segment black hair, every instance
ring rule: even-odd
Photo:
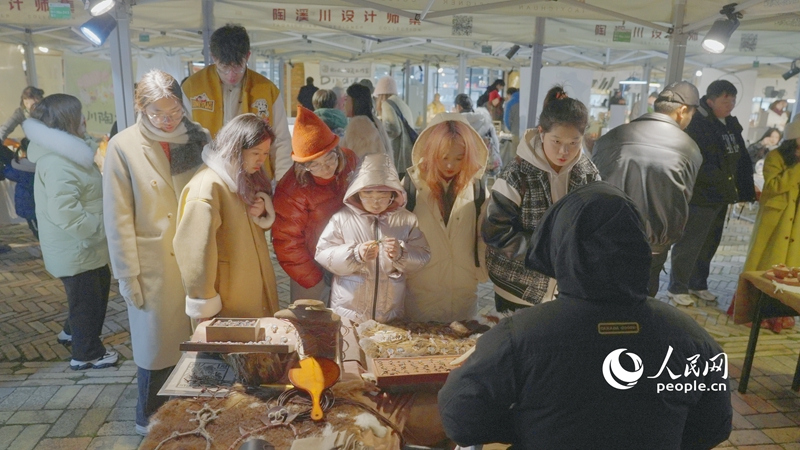
[[[778,132],[779,136],[779,140],[781,138],[783,134],[778,128],[774,127],[769,127],[765,132],[758,140],[757,142],[759,142],[766,138],[770,136],[775,132]]]
[[[20,153],[22,152],[26,152],[27,154],[27,151],[30,141],[27,137],[21,139],[19,147],[18,147],[15,152],[14,159],[18,164],[20,161]]]
[[[505,86],[505,84],[504,80],[500,79],[497,79],[490,85],[496,89],[499,87],[497,86]]]
[[[473,106],[472,101],[467,94],[461,93],[456,96],[454,102],[455,106],[460,106],[463,112],[473,112]]]
[[[784,140],[776,149],[780,154],[782,156],[787,167],[791,167],[797,164],[798,160],[797,153],[798,143],[798,139],[791,139],[787,140]]]
[[[367,116],[374,124],[376,121],[373,112],[373,104],[370,89],[366,86],[360,83],[356,83],[349,86],[346,90],[346,94],[352,99],[353,111],[353,116]]]
[[[707,98],[713,100],[727,94],[735,97],[738,93],[738,91],[734,85],[730,81],[724,80],[716,80],[709,85],[707,89],[706,94]]]
[[[519,90],[518,88],[510,87],[507,90],[507,95],[512,95],[515,93],[519,92]]]
[[[539,117],[539,124],[543,132],[549,132],[554,125],[560,124],[573,126],[583,134],[588,124],[588,112],[586,107],[582,102],[568,97],[562,86],[557,85],[549,90],[544,99],[542,111]]]
[[[214,59],[219,63],[225,65],[240,65],[247,56],[250,51],[250,41],[246,30],[243,26],[231,24],[227,24],[213,32],[210,39],[210,52]]]
[[[312,77],[307,77],[306,80],[307,85],[313,85],[314,81],[314,78]]]

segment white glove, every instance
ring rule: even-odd
[[[126,277],[118,279],[120,293],[123,297],[128,305],[137,309],[142,309],[144,303],[142,291],[137,277]]]

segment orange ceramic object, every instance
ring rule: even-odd
[[[336,362],[325,358],[320,358],[310,357],[300,361],[299,366],[289,370],[289,378],[292,384],[297,388],[308,392],[312,398],[312,405],[311,418],[316,421],[323,419],[323,413],[320,403],[320,398],[323,391],[335,384],[339,377],[340,373],[340,368]]]

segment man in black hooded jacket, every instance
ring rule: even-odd
[[[556,203],[542,219],[526,258],[526,265],[557,280],[560,293],[556,300],[529,308],[503,320],[479,339],[475,351],[460,368],[453,370],[439,395],[440,414],[447,436],[463,447],[493,442],[510,443],[516,449],[710,449],[730,436],[732,412],[728,387],[727,358],[718,344],[689,316],[665,303],[646,297],[651,253],[639,214],[632,201],[618,189],[604,182],[596,182],[576,189]]]

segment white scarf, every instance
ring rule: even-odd
[[[166,132],[154,126],[149,119],[144,119],[145,114],[140,113],[137,122],[143,135],[147,138],[159,142],[165,142],[173,144],[186,144],[189,140],[188,131],[183,119],[181,121],[177,127],[171,132]]]

